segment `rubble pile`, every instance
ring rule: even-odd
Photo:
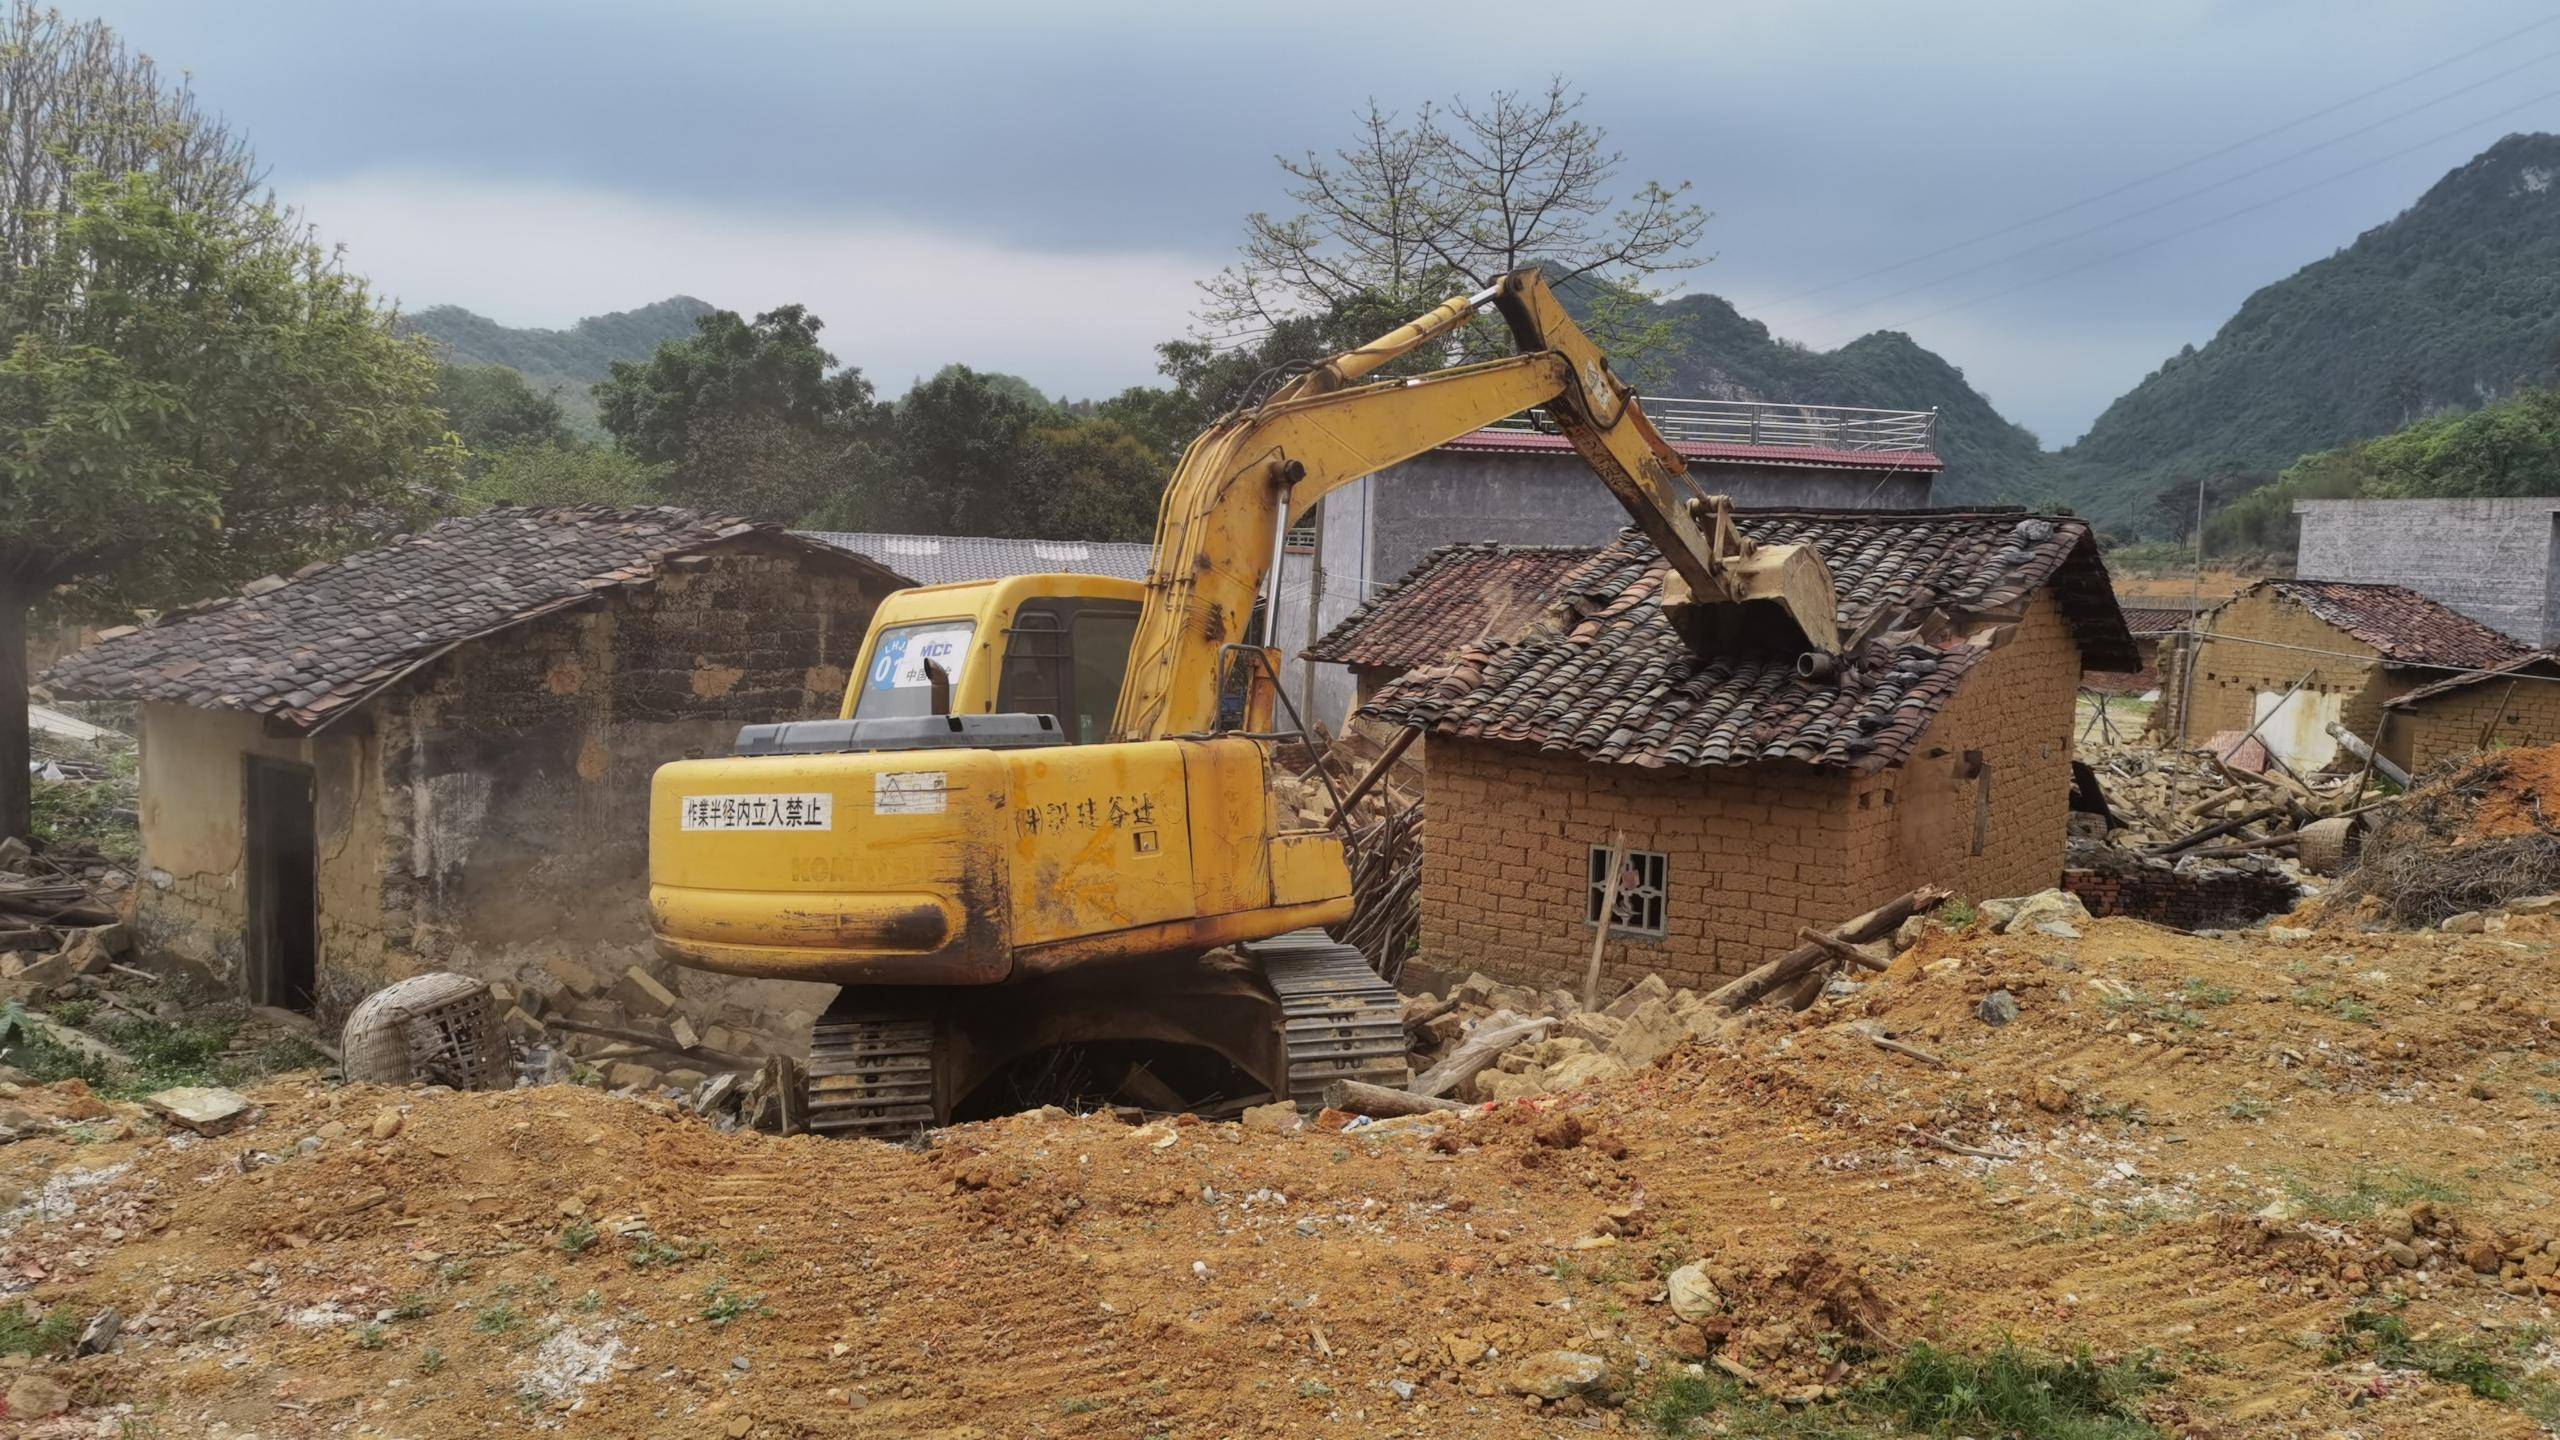
[[[54,846],[38,854],[17,838],[0,839],[0,1000],[27,1001],[80,978],[101,976],[131,953],[130,929],[124,920],[133,895],[134,872],[128,867],[86,847]]]
[[[2416,779],[2415,787],[2376,824],[2328,899],[2333,907],[2363,906],[2404,926],[2449,925],[2524,897],[2560,890],[2560,747],[2519,747],[2451,761]]]
[[[1446,1062],[1465,1054],[1471,1073],[1451,1080],[1445,1091],[1471,1104],[1570,1093],[1647,1066],[1685,1040],[1716,1036],[1731,1020],[1727,1012],[1686,989],[1674,990],[1652,975],[1595,1009],[1585,1009],[1570,992],[1502,983],[1478,972],[1452,988],[1444,998],[1427,992],[1405,998],[1407,1033],[1415,1048],[1409,1060],[1416,1077],[1429,1077]]]
[[[0,1311],[17,1341],[0,1363],[10,1433],[413,1437],[534,1432],[775,1440],[813,1434],[1390,1435],[2008,1433],[1977,1414],[1909,1425],[1873,1410],[1922,1356],[1957,1361],[2002,1350],[2147,1366],[2122,1421],[2086,1433],[2282,1437],[2528,1436],[2559,1390],[2560,1128],[2550,1125],[2560,913],[2538,902],[2428,933],[2310,928],[2211,939],[2083,913],[2050,892],[1896,930],[1883,969],[1710,1024],[1717,1003],[1648,982],[1595,1011],[1477,976],[1412,1012],[1433,1067],[1505,1028],[1537,1029],[1461,1088],[1595,1077],[1523,1097],[1372,1122],[1251,1112],[1239,1123],[1048,1110],[936,1131],[925,1150],[723,1130],[656,1096],[558,1084],[479,1093],[279,1080],[244,1088],[239,1114],[195,1094],[128,1104],[68,1083],[0,1091],[39,1123],[0,1151]],[[1557,1037],[1593,1047],[1544,1059]]]

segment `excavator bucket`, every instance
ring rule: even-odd
[[[1811,545],[1761,545],[1744,536],[1733,522],[1730,498],[1722,495],[1690,500],[1689,512],[1709,541],[1708,571],[1715,585],[1706,591],[1691,585],[1676,566],[1667,573],[1661,602],[1664,613],[1694,652],[1702,656],[1790,656],[1812,651],[1836,656],[1840,648],[1835,585],[1826,564]]]

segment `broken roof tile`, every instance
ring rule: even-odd
[[[1307,658],[1362,667],[1409,669],[1438,661],[1460,645],[1487,635],[1502,636],[1542,614],[1563,574],[1596,553],[1591,546],[1532,546],[1472,542],[1443,546],[1427,554],[1402,581],[1375,596],[1305,651]]]
[[[2417,592],[2397,585],[2314,580],[2274,579],[2258,581],[2240,595],[2268,588],[2303,605],[2312,615],[2370,645],[2389,663],[2481,669],[2502,665],[2531,653],[2532,648]]]
[[[906,583],[905,577],[833,546],[788,534],[779,527],[661,507],[496,507],[320,565],[253,583],[254,601],[237,595],[171,612],[148,624],[111,633],[54,664],[46,682],[64,697],[139,699],[205,708],[243,709],[303,729],[365,696],[444,647],[545,614],[603,589],[653,578],[649,556],[754,535],[805,554],[871,571],[884,590]]]
[[[1739,512],[1736,523],[1756,542],[1813,544],[1831,567],[1844,636],[1874,621],[1837,683],[1800,680],[1789,657],[1696,657],[1658,607],[1665,564],[1650,542],[1632,530],[1558,576],[1547,624],[1468,641],[1440,662],[1413,671],[1383,688],[1366,712],[1436,734],[1524,743],[1597,761],[1649,767],[1735,765],[1782,759],[1865,770],[1900,762],[2004,624],[2014,620],[2037,589],[2053,587],[2089,669],[2135,668],[2135,651],[2085,521],[1999,509],[1908,511],[1803,510]]]

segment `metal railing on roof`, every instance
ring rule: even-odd
[[[1660,433],[1673,442],[1799,448],[1854,452],[1933,452],[1937,410],[1920,411],[1645,396],[1639,402]],[[1543,411],[1532,410],[1486,427],[1498,431],[1553,432]]]

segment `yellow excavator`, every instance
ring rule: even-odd
[[[803,1111],[811,1130],[891,1139],[1052,1098],[1119,1096],[1160,1107],[1263,1095],[1312,1104],[1334,1078],[1401,1085],[1406,1053],[1398,996],[1354,950],[1323,935],[1353,908],[1343,841],[1333,828],[1303,829],[1274,796],[1273,752],[1279,657],[1253,630],[1287,530],[1329,492],[1507,417],[1540,407],[1670,561],[1664,608],[1699,647],[1833,655],[1839,645],[1831,579],[1805,546],[1755,546],[1733,527],[1726,501],[1683,492],[1683,465],[1535,270],[1524,270],[1301,373],[1261,404],[1219,419],[1189,446],[1163,498],[1147,580],[1042,574],[903,590],[878,607],[837,718],[746,727],[731,757],[666,764],[653,777],[649,914],[659,947],[679,964],[734,975],[830,982],[843,988],[812,1034]],[[1440,343],[1489,304],[1506,320],[1518,354],[1404,378],[1370,378],[1394,361]]]

